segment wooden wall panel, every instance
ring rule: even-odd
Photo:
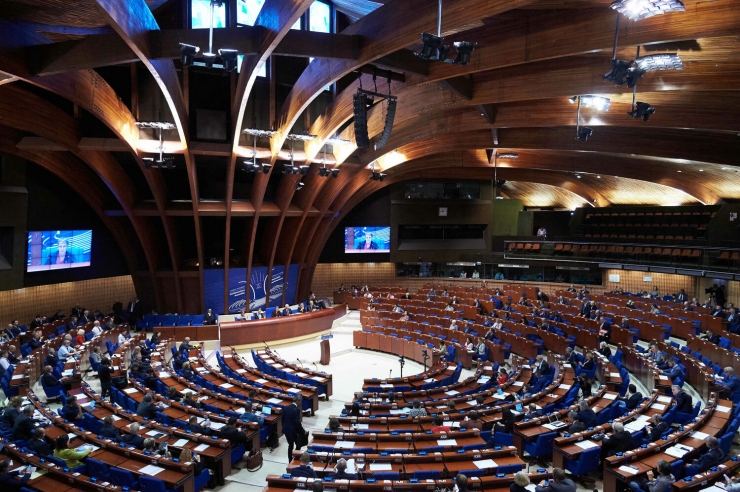
[[[697,277],[649,272],[617,270],[604,270],[604,275],[603,282],[607,290],[611,291],[620,288],[625,291],[634,293],[645,291],[651,292],[653,286],[657,286],[661,295],[669,295],[674,293],[678,293],[681,288],[685,290],[689,298],[697,296]],[[608,282],[609,274],[616,274],[620,275],[620,283]],[[653,277],[651,282],[646,282],[642,279],[647,276]]]
[[[57,309],[61,309],[62,313],[69,314],[73,306],[78,302],[84,307],[92,311],[98,309],[105,314],[109,313],[113,303],[118,300],[125,305],[136,294],[131,275],[122,276],[46,285],[6,291],[0,291],[0,322],[6,324],[14,319],[18,319],[22,323],[28,324],[36,314],[51,316]]]
[[[728,281],[727,284],[728,302],[732,302],[736,306],[740,305],[740,281]]]

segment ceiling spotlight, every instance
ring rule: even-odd
[[[580,127],[577,131],[577,135],[576,139],[581,141],[586,142],[588,139],[593,133],[593,129],[589,127]]]
[[[664,53],[645,56],[630,62],[614,59],[612,61],[612,69],[601,77],[620,86],[626,83],[631,88],[635,86],[638,80],[649,71],[668,70],[683,70],[684,66],[678,54]]]
[[[638,20],[669,12],[685,11],[684,4],[678,0],[616,0],[611,4],[611,8],[626,16],[632,20]]]
[[[327,168],[323,167],[320,167],[318,171],[318,175],[321,177],[327,177],[331,174],[331,170]]]
[[[242,130],[242,133],[245,134],[260,137],[266,137],[268,138],[278,133],[274,131],[247,128]]]
[[[217,55],[214,53],[203,53],[203,57],[204,63],[207,68],[212,68],[215,61]]]
[[[379,181],[382,182],[386,176],[386,174],[384,173],[373,171],[372,170],[371,180],[375,181]]]
[[[159,141],[159,154],[158,158],[142,158],[146,169],[156,168],[165,169],[174,169],[174,157],[164,157],[164,148],[162,132],[164,130],[173,130],[177,127],[173,124],[168,122],[136,122],[136,126],[140,128],[152,128],[157,129]]]
[[[287,163],[286,163],[283,168],[282,173],[286,175],[297,174],[299,173],[299,169],[294,166]]]
[[[259,163],[252,161],[251,161],[246,160],[242,162],[244,163],[243,170],[249,173],[255,173],[261,170],[261,167]]]
[[[230,72],[236,69],[237,65],[238,51],[233,49],[219,49],[219,54],[221,57],[223,62],[223,66],[226,71]]]
[[[576,103],[580,99],[581,106],[594,108],[598,110],[608,111],[610,107],[610,99],[605,97],[594,95],[577,95],[579,96],[574,96],[568,99],[572,103]]]
[[[421,37],[423,45],[421,51],[413,53],[417,56],[425,60],[435,60],[439,59],[438,54],[439,47],[442,45],[443,38],[429,33],[422,33]],[[447,49],[449,52],[449,47]]]
[[[304,187],[305,183],[301,182],[303,181],[297,181],[294,187],[295,191],[299,191],[300,190]]]
[[[454,45],[458,54],[452,63],[464,66],[470,61],[470,57],[472,52],[475,48],[477,46],[477,42],[455,42]]]
[[[648,121],[650,116],[656,112],[656,108],[651,106],[647,103],[641,102],[637,102],[633,110],[627,113],[629,115],[635,119],[641,119],[644,121]]]
[[[270,170],[271,170],[272,166],[271,164],[263,163],[262,166],[262,170],[263,174],[269,174]]]
[[[684,65],[677,53],[660,53],[636,58],[634,62],[638,69],[645,72],[649,71],[672,70],[684,70]]]
[[[326,142],[326,144],[334,146],[337,145],[347,145],[352,143],[351,140],[345,139],[338,137],[335,137],[337,136],[329,138]]]
[[[340,172],[340,169],[336,168],[335,168],[331,170],[331,177],[336,179],[338,176]]]
[[[299,166],[299,171],[298,171],[302,176],[306,176],[308,174],[310,167],[306,165],[301,165],[303,166]]]
[[[200,51],[199,47],[192,45],[183,43],[179,43],[181,55],[181,61],[183,65],[189,67],[193,65],[195,56]]]

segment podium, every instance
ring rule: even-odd
[[[320,343],[321,348],[320,363],[323,365],[329,365],[330,361],[330,346],[329,339],[323,339]]]

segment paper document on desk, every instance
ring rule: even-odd
[[[188,442],[191,442],[187,439],[180,439],[176,441],[172,446],[177,447],[181,447],[185,446]]]
[[[365,424],[360,423],[356,424],[353,424],[354,428],[358,430],[365,430],[369,429],[369,424]]]
[[[520,387],[524,385],[524,382],[520,381],[515,381],[517,382],[512,383],[512,386],[515,386]]]
[[[657,399],[658,402],[665,403],[670,403],[671,399],[670,397],[666,396],[658,396]]]
[[[479,469],[498,467],[498,465],[491,459],[484,459],[486,460],[481,460],[473,461],[473,464]]]
[[[658,410],[664,410],[666,406],[666,405],[658,403],[654,403],[649,407]]]
[[[160,473],[166,469],[153,465],[147,465],[139,470],[139,473],[151,476],[154,476]]]
[[[198,446],[193,449],[197,452],[202,452],[208,449],[209,445],[207,444],[202,444]]]
[[[535,492],[536,490],[537,485],[535,483],[531,483],[525,487],[525,489],[531,492]]]
[[[437,380],[433,377],[432,377],[422,380],[426,383],[431,383],[436,381]]]
[[[721,405],[717,405],[715,408],[716,411],[725,413],[731,410],[731,407],[729,407]]]
[[[618,468],[621,471],[631,475],[634,475],[638,473],[638,469],[623,465]]]
[[[557,430],[568,424],[557,425],[554,425],[550,423],[545,423],[547,424],[542,424],[542,427],[546,428],[550,430]]]
[[[609,376],[612,377],[620,377],[620,373],[616,372],[617,373],[613,372],[610,372]]]
[[[238,369],[234,372],[240,373],[238,374],[242,374],[248,371],[245,369]]]
[[[171,377],[171,374],[168,372],[159,372],[158,375],[161,378],[167,378]]]
[[[73,375],[74,373],[74,369],[70,369],[63,371],[62,374],[63,377],[68,377]]]
[[[493,398],[501,400],[505,399],[507,396],[507,394],[501,394],[495,393],[490,396]]]
[[[455,395],[459,394],[459,392],[455,390],[449,390],[444,392],[446,393],[444,394],[451,395]]]
[[[260,379],[255,380],[256,383],[263,384],[268,382],[269,381],[263,378],[262,378]]]
[[[571,385],[565,384],[561,384],[557,387],[560,389],[565,389],[567,390],[571,388]]]
[[[391,464],[389,463],[372,463],[369,467],[370,471],[392,471],[393,469]]]
[[[140,391],[136,388],[127,388],[123,390],[123,391],[128,394],[134,393]]]
[[[681,458],[687,453],[692,451],[694,449],[682,444],[677,444],[669,448],[664,451],[665,453],[677,458]]]
[[[456,439],[441,439],[436,441],[439,446],[454,446],[458,445]]]
[[[664,375],[660,375],[659,378],[661,380],[669,380],[669,378],[668,377]]]
[[[351,449],[356,446],[354,441],[337,441],[334,445],[335,448],[342,449]]]
[[[281,404],[282,402],[282,400],[277,398],[271,398],[267,400],[267,403],[277,404]]]
[[[210,428],[214,430],[218,430],[225,426],[226,425],[225,423],[217,422],[211,422]]]
[[[615,394],[607,393],[602,396],[606,399],[612,400],[616,399],[617,395]]]
[[[596,443],[590,440],[584,440],[586,441],[582,441],[575,443],[576,445],[585,450],[586,449],[590,449],[595,447],[599,447],[600,446]]]
[[[390,409],[389,412],[392,415],[398,415],[403,414],[408,412],[408,410],[406,409]]]
[[[726,488],[718,486],[721,485],[725,485],[723,484],[719,483],[716,485],[714,485],[707,488],[702,489],[698,492],[726,492]]]
[[[234,387],[234,385],[230,383],[224,383],[219,386],[226,389]]]
[[[708,436],[709,438],[709,434],[697,431],[691,434],[692,439],[693,438],[701,440],[705,440]]]
[[[202,373],[204,372],[208,372],[208,369],[204,367],[197,367],[195,370],[198,372]]]
[[[17,375],[13,375],[11,379],[14,380],[22,379],[26,377],[25,374],[15,374]]]
[[[286,392],[291,393],[300,393],[301,391],[300,389],[296,388],[290,388],[286,390],[288,391]]]
[[[383,388],[394,388],[394,386],[393,384],[389,384],[385,383],[387,384],[380,384],[380,387]]]

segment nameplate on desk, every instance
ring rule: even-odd
[[[123,391],[128,394],[134,393],[140,391],[136,388],[127,388],[123,390]]]
[[[331,334],[326,334],[321,336],[321,340],[326,340],[331,339],[333,338],[333,334],[329,333]]]
[[[658,402],[665,403],[670,403],[671,399],[670,397],[666,396],[658,396],[657,399]]]
[[[456,439],[440,439],[442,440],[437,440],[437,444],[440,446],[454,446],[458,445]]]

